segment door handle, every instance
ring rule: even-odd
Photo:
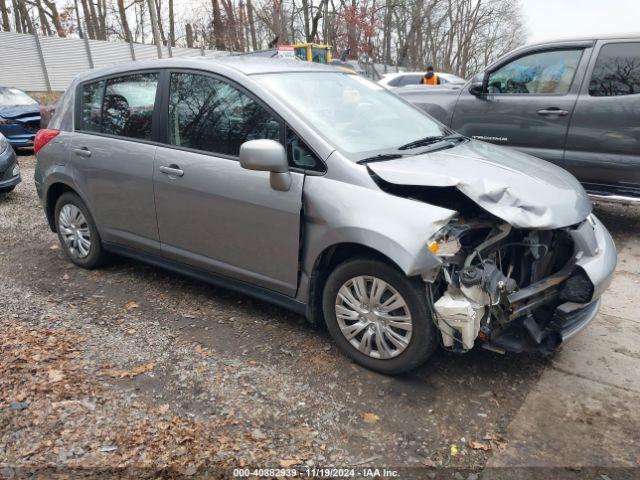
[[[545,116],[565,116],[569,114],[568,110],[564,110],[557,108],[553,107],[546,109],[539,110],[538,109],[537,114]]]
[[[183,170],[179,168],[179,166],[173,164],[169,166],[161,166],[159,167],[159,171],[163,173],[171,176],[182,177],[184,174]]]
[[[87,158],[91,156],[91,151],[86,147],[83,147],[79,148],[74,148],[73,150],[76,155]]]

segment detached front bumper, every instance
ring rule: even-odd
[[[611,283],[617,262],[617,253],[612,237],[601,222],[592,214],[584,222],[570,232],[575,245],[575,254],[572,262],[558,272],[532,285],[509,295],[509,314],[512,322],[496,337],[486,346],[493,349],[518,352],[535,350],[549,353],[582,330],[596,317],[601,303],[601,296]],[[571,295],[582,296],[581,300],[571,299]],[[575,288],[571,289],[570,282]]]

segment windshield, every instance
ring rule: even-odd
[[[310,124],[328,141],[341,152],[356,160],[380,151],[397,151],[398,147],[421,138],[446,135],[451,133],[448,129],[417,109],[406,103],[398,97],[380,86],[358,76],[339,72],[317,72],[312,73],[257,74],[254,78],[285,102]]]
[[[36,101],[20,90],[11,88],[0,88],[0,105],[35,105],[38,103]]]

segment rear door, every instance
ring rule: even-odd
[[[582,59],[589,56],[590,50],[578,46],[530,51],[510,59],[489,71],[486,81],[486,96],[474,96],[466,88],[460,95],[452,121],[452,128],[468,136],[500,145],[506,145],[555,163],[562,165],[565,140],[571,115],[575,105],[586,62]]]
[[[297,287],[302,189],[304,177],[302,172],[292,172],[292,185],[288,191],[275,191],[270,186],[269,173],[243,169],[238,160],[240,145],[248,140],[265,138],[282,141],[284,137],[284,126],[281,120],[257,99],[241,87],[221,77],[190,71],[171,71],[169,80],[167,104],[163,105],[167,120],[166,131],[167,146],[158,148],[155,173],[155,193],[159,229],[163,256],[197,268],[243,281],[291,296],[295,294]]]
[[[149,253],[160,254],[153,189],[153,173],[155,150],[154,113],[159,75],[156,71],[120,75],[85,83],[79,86],[77,93],[76,125],[71,144],[70,160],[73,164],[76,182],[89,207],[96,222],[103,241],[143,250]]]
[[[592,193],[613,193],[624,195],[640,196],[640,40],[600,41],[591,63],[574,112],[568,134],[565,155],[566,167],[579,178]]]

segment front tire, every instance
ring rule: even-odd
[[[399,374],[413,369],[425,362],[437,347],[434,325],[428,308],[424,285],[419,279],[407,277],[395,267],[379,260],[360,258],[341,263],[328,277],[323,294],[323,311],[328,330],[342,351],[358,363],[370,369],[386,374]]]
[[[82,200],[74,193],[68,192],[61,195],[56,203],[54,215],[56,230],[63,249],[68,258],[75,264],[86,269],[93,269],[103,264],[106,256],[94,221],[88,209]]]
[[[7,195],[12,192],[15,188],[15,184],[14,186],[8,187],[7,187],[0,189],[0,195]]]

